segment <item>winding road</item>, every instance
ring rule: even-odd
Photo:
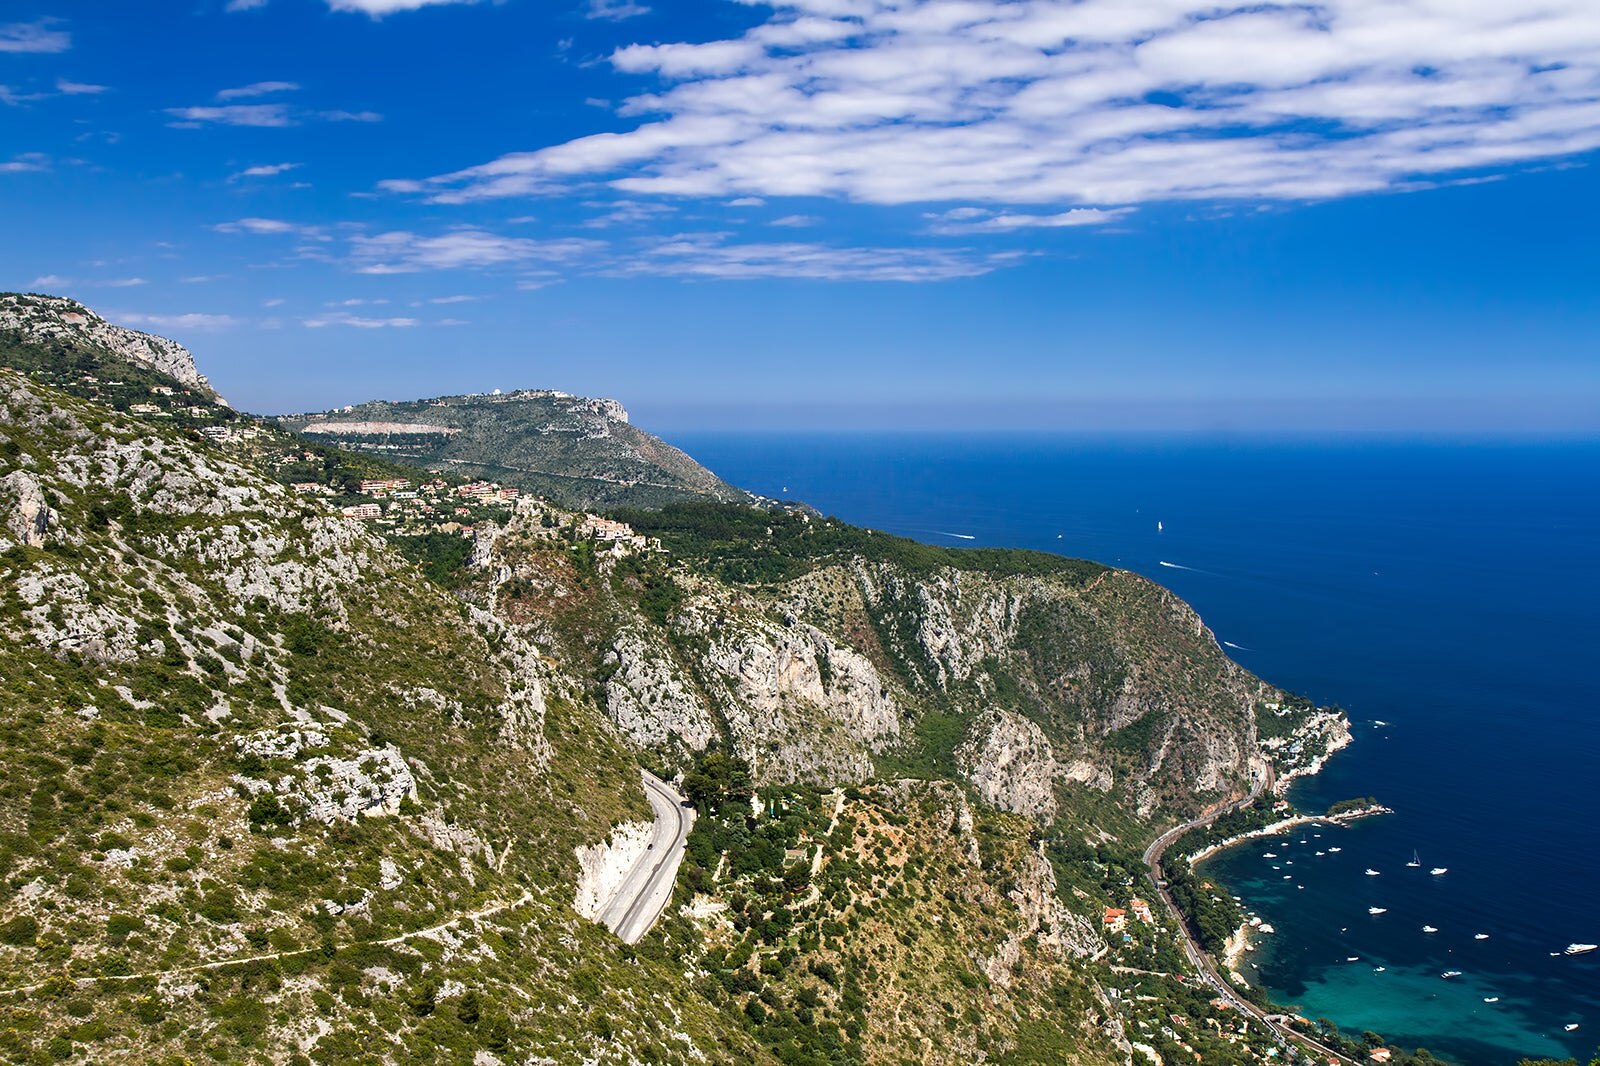
[[[636,944],[652,927],[671,898],[675,876],[684,854],[686,841],[695,818],[694,809],[684,807],[684,798],[666,782],[647,771],[642,771],[645,792],[656,816],[647,848],[626,875],[609,902],[600,911],[600,921],[626,943]]]
[[[1246,797],[1168,830],[1155,839],[1145,850],[1143,857],[1161,900],[1173,918],[1184,939],[1185,955],[1209,985],[1233,1008],[1258,1021],[1282,1042],[1290,1041],[1325,1054],[1329,1061],[1359,1066],[1356,1061],[1302,1033],[1288,1029],[1281,1023],[1282,1015],[1270,1015],[1239,995],[1218,970],[1213,961],[1197,941],[1165,886],[1166,881],[1160,862],[1167,847],[1189,830],[1209,824],[1224,815],[1250,805],[1272,786],[1274,775],[1269,765]]]

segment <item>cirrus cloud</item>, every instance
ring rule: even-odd
[[[31,22],[0,24],[0,53],[37,53],[48,54],[64,52],[71,48],[71,36],[69,32],[55,28],[60,20],[48,18],[42,18]]]
[[[603,181],[629,195],[710,198],[814,196],[877,204],[941,202],[1103,208],[1182,199],[1319,199],[1414,185],[1466,172],[1501,168],[1600,148],[1600,23],[1591,0],[1346,0],[1218,6],[1208,0],[1079,0],[785,0],[764,24],[729,40],[625,46],[610,59],[619,72],[656,77],[661,88],[626,101],[620,112],[644,120],[627,132],[595,134],[433,177],[390,182],[385,187],[446,203],[562,192]],[[1079,224],[1059,210],[1035,215],[995,214],[978,228],[1000,231]]]

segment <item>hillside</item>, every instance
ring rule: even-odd
[[[400,403],[374,401],[319,414],[284,416],[277,421],[285,428],[344,448],[416,464],[435,471],[498,481],[575,508],[592,510],[623,506],[654,506],[685,499],[747,500],[749,495],[731,487],[676,448],[631,425],[625,410],[614,401],[541,390],[523,390],[501,395],[454,396]]]
[[[109,353],[120,361],[157,372],[211,401],[219,399],[198,369],[190,352],[180,344],[169,339],[111,324],[79,303],[68,298],[35,294],[0,293],[0,341],[11,340],[34,344],[57,357],[89,350]]]
[[[1348,735],[1342,717],[1296,700],[1235,667],[1182,601],[1129,572],[1038,553],[936,549],[812,515],[701,501],[619,514],[630,526],[527,497],[432,533],[340,514],[338,495],[299,494],[284,481],[351,456],[308,451],[277,429],[224,433],[171,386],[118,371],[105,349],[61,351],[13,338],[0,373],[0,780],[0,971],[0,1058],[10,1061],[474,1062],[1128,1063],[1134,1044],[1221,1061],[1268,1061],[1282,1050],[1191,985],[1174,927],[1159,920],[1110,937],[1100,914],[1151,891],[1138,852],[1160,829],[1246,792],[1269,766],[1280,776],[1308,768]],[[639,765],[679,779],[700,812],[666,917],[633,949],[574,910],[647,816]],[[160,398],[142,415],[107,379]]]

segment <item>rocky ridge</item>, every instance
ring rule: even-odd
[[[214,397],[208,381],[197,369],[193,356],[184,346],[170,339],[112,324],[76,301],[63,297],[29,294],[0,294],[0,331],[14,331],[29,341],[46,345],[61,342],[91,345],[105,350],[129,362],[163,373],[185,385],[202,390]]]

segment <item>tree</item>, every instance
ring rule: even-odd
[[[696,765],[684,778],[685,794],[701,813],[715,811],[726,798],[748,796],[752,788],[752,776],[748,762],[718,749],[708,749],[697,761]]]

